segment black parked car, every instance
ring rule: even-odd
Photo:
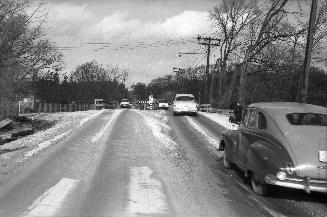
[[[238,166],[244,172],[246,177],[250,177],[252,189],[256,194],[263,195],[267,193],[269,185],[274,185],[297,189],[301,189],[307,192],[314,191],[327,193],[327,108],[310,104],[290,103],[283,102],[279,103],[256,103],[248,106],[237,130],[230,130],[223,132],[222,139],[219,149],[224,151],[224,166],[229,169],[232,163]]]

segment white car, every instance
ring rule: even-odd
[[[195,101],[194,96],[191,94],[176,94],[173,104],[173,109],[174,115],[181,114],[186,114],[197,115],[198,109],[198,105]]]
[[[165,99],[159,99],[158,102],[159,100],[158,107],[160,109],[164,109],[168,110],[169,106],[167,100]]]
[[[128,99],[122,99],[120,103],[120,107],[123,108],[130,108],[130,104]]]

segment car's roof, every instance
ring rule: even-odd
[[[315,105],[302,103],[290,102],[263,102],[259,103],[254,103],[249,105],[248,107],[251,107],[258,108],[267,112],[271,114],[280,115],[292,113],[317,113],[326,114],[327,116],[327,108],[322,106]]]
[[[211,104],[200,104],[200,106],[211,106]]]
[[[176,97],[183,96],[187,96],[194,97],[194,95],[192,94],[176,94]]]

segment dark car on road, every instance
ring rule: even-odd
[[[245,176],[250,178],[252,188],[255,193],[261,195],[266,194],[270,185],[273,185],[296,189],[302,189],[309,193],[310,191],[327,193],[327,108],[325,107],[308,104],[280,102],[272,103],[256,103],[248,106],[237,130],[230,130],[223,132],[222,139],[219,146],[219,150],[224,150],[223,162],[225,167],[230,168],[233,163],[244,172]]]
[[[199,111],[204,112],[208,112],[212,113],[215,112],[215,111],[211,104],[200,104],[199,107]]]

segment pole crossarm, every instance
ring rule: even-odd
[[[179,72],[177,73],[185,72],[185,69],[174,67],[173,70],[173,72]]]
[[[204,53],[192,52],[179,52],[179,55],[186,54],[202,54]]]

